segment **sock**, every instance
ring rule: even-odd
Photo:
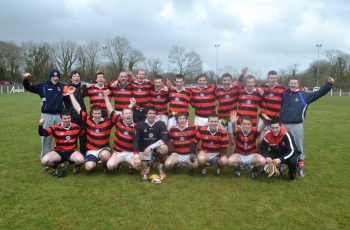
[[[299,168],[304,169],[304,160],[299,160]]]
[[[206,167],[205,167],[203,168],[202,169],[202,173],[206,173]]]
[[[257,172],[259,170],[255,165],[252,169],[252,172]]]
[[[164,171],[162,170],[163,168],[163,164],[161,163],[159,163],[158,168],[159,171]]]

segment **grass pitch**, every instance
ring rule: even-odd
[[[200,170],[195,171],[195,176],[188,177],[186,168],[181,168],[179,176],[173,176],[170,170],[166,171],[167,177],[162,184],[139,183],[139,175],[129,176],[127,166],[123,165],[123,174],[104,175],[101,164],[93,173],[87,173],[82,167],[82,173],[78,176],[72,176],[72,165],[67,172],[67,177],[58,179],[49,177],[50,172],[43,172],[39,161],[40,149],[40,139],[37,132],[37,127],[40,116],[40,102],[38,96],[30,93],[20,94],[0,94],[1,105],[0,153],[1,192],[0,229],[168,229],[316,229],[350,229],[349,171],[347,167],[349,163],[350,109],[350,97],[324,97],[310,105],[304,125],[305,130],[306,178],[299,178],[293,183],[289,182],[286,174],[276,178],[269,178],[262,173],[257,181],[251,180],[249,172],[244,172],[239,180],[233,177],[233,169],[224,168],[221,177],[214,177],[214,167],[208,167],[208,178],[200,178]]]

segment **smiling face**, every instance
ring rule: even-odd
[[[278,136],[280,134],[281,130],[281,125],[278,123],[274,123],[276,124],[271,124],[270,126],[270,130],[273,134],[274,136]]]
[[[70,126],[71,122],[71,116],[69,115],[62,115],[61,119],[62,121],[62,125],[64,128],[68,128]]]
[[[156,111],[151,109],[149,109],[146,115],[148,123],[153,124],[155,122],[156,116]]]
[[[269,75],[267,79],[268,81],[269,87],[274,87],[276,85],[278,76],[276,75]]]
[[[122,85],[125,85],[127,83],[128,79],[127,73],[125,72],[120,72],[119,76],[119,80]]]
[[[177,123],[180,129],[182,129],[186,127],[187,121],[187,117],[184,115],[180,116],[177,118]]]
[[[99,86],[103,86],[103,85],[105,81],[104,75],[102,74],[98,74],[96,77],[96,81]]]
[[[299,83],[297,79],[292,79],[289,81],[289,85],[288,83],[290,91],[294,92],[295,91],[299,88]]]
[[[255,79],[251,78],[248,78],[246,81],[246,87],[248,91],[253,91],[255,84]]]
[[[177,89],[180,90],[182,89],[184,84],[184,80],[181,78],[176,78],[175,80],[175,84]]]
[[[132,122],[132,110],[128,108],[124,108],[126,109],[123,109],[122,113],[122,117],[125,123],[127,124],[131,124]]]
[[[53,83],[54,85],[58,83],[59,79],[58,74],[57,72],[54,72],[54,74],[51,78],[52,85]]]
[[[210,130],[216,130],[218,127],[219,118],[217,117],[209,117],[208,120]]]
[[[144,70],[138,70],[137,77],[137,79],[141,82],[143,82],[145,80],[146,76],[146,71]]]
[[[251,129],[252,125],[252,121],[248,119],[242,119],[241,126],[244,133],[248,133]]]
[[[207,82],[206,77],[200,77],[199,79],[198,77],[197,83],[199,88],[204,88],[206,86]]]
[[[232,84],[232,80],[231,77],[227,76],[228,77],[223,77],[222,79],[222,83],[223,87],[227,89],[228,87],[229,89]]]
[[[163,84],[163,83],[162,79],[155,79],[154,82],[155,89],[160,90],[162,88]]]

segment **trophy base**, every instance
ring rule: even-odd
[[[148,176],[146,175],[144,175],[142,176],[140,181],[143,182],[147,182],[148,180]]]

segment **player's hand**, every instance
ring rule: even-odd
[[[239,117],[238,115],[237,117],[237,111],[234,110],[230,112],[230,120],[232,124],[236,123]]]
[[[43,126],[44,122],[45,124],[45,119],[41,118],[39,121],[39,125],[42,126]]]
[[[168,87],[169,88],[173,87],[172,86],[171,82],[167,77],[166,79],[166,84]]]
[[[191,163],[194,163],[196,160],[196,155],[192,153],[191,153],[189,157]]]
[[[268,158],[267,156],[266,161],[267,164],[272,163],[272,160],[269,156]]]
[[[328,83],[333,84],[334,83],[334,79],[331,77],[328,78]]]
[[[264,90],[259,87],[257,89],[260,95],[263,96],[264,92]]]
[[[136,100],[133,96],[133,98],[130,98],[130,103],[134,106],[136,104]]]
[[[118,80],[115,81],[110,84],[111,87],[115,88],[117,86],[118,82]]]
[[[86,88],[89,88],[93,85],[89,83],[87,85],[86,83]]]
[[[243,67],[241,70],[243,76],[245,76],[247,72],[248,67]]]
[[[75,87],[71,86],[69,86],[68,90],[69,94],[74,94],[74,93],[76,89]]]
[[[28,79],[32,76],[31,75],[30,73],[26,73],[23,75],[23,79]]]
[[[141,166],[141,162],[140,158],[135,158],[134,163],[136,167],[137,167]]]
[[[275,165],[277,165],[281,163],[281,160],[278,158],[274,159],[273,158],[272,163]]]
[[[149,154],[152,150],[151,146],[150,146],[146,148],[143,153],[145,155],[143,156],[148,156]]]
[[[108,96],[110,92],[110,90],[108,89],[103,92],[104,96]]]

